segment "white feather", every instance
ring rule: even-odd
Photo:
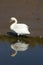
[[[11,21],[16,21],[14,23],[10,25],[10,29],[14,31],[19,35],[22,34],[20,35],[25,34],[30,34],[29,29],[28,31],[28,26],[26,24],[18,23],[17,24],[17,19],[13,17],[12,16]]]

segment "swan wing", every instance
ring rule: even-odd
[[[16,33],[23,34],[30,34],[29,29],[28,31],[28,26],[25,24],[17,24],[12,26],[12,30],[16,32]]]

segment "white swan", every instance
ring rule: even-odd
[[[19,35],[31,34],[30,33],[28,29],[28,26],[26,24],[18,23],[17,24],[17,19],[15,17],[11,17],[11,21],[9,21],[13,23],[10,25],[10,29],[13,31],[14,31]]]
[[[26,42],[21,42],[19,41],[14,44],[11,44],[11,47],[15,52],[11,54],[12,57],[16,55],[18,51],[26,51],[28,49],[29,45],[29,44],[24,43]]]

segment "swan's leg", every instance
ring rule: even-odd
[[[20,35],[18,34],[17,34],[18,36]]]

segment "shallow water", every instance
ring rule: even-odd
[[[43,65],[43,37],[19,36],[19,37],[15,36],[12,35],[10,36],[10,35],[0,35],[0,65],[6,64],[6,65],[32,65],[33,64],[34,65],[38,64],[38,65]],[[17,45],[16,46],[14,46],[15,44],[18,44],[18,46],[19,46],[19,42],[20,44],[25,44],[25,45],[28,45],[28,47],[26,46],[24,47],[24,45],[23,45],[23,48],[19,47],[20,49],[19,49],[20,51],[17,51],[17,54],[15,56],[11,56],[12,53],[14,52],[15,53],[15,50],[11,48],[11,46],[13,44],[14,48],[18,49]],[[25,51],[22,50],[24,48],[25,49],[26,47],[28,48]],[[20,49],[21,49],[21,50]],[[21,51],[22,50],[22,51]]]
[[[0,0],[0,65],[4,65],[2,64],[7,65],[43,65],[43,0]],[[8,33],[12,31],[9,29],[10,24],[9,23],[10,19],[12,16],[16,17],[18,19],[18,23],[21,22],[19,23],[24,23],[28,25],[29,27],[29,29],[31,33],[29,36],[21,36],[17,37],[19,36],[12,34],[14,35]],[[17,51],[17,54],[16,55],[12,57],[11,55],[14,51],[14,54],[15,52],[16,51],[11,48],[12,43],[14,46],[17,42],[18,44],[18,39],[19,41],[19,43],[23,44],[24,42],[27,46],[28,43],[28,46],[26,50],[25,51],[21,50],[23,51]],[[15,46],[17,50],[18,47]],[[24,44],[23,47],[24,49]]]

